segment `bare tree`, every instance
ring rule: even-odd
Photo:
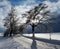
[[[18,18],[15,12],[15,9],[12,7],[10,12],[6,18],[5,16],[4,22],[4,26],[9,30],[5,30],[8,31],[7,34],[8,35],[9,33],[9,36],[13,36],[11,35],[17,33],[18,29],[17,23],[18,19]],[[6,33],[7,32],[5,32],[4,37]]]
[[[53,21],[51,19],[55,17],[49,12],[51,11],[47,10],[46,10],[48,6],[46,4],[42,3],[38,4],[40,5],[34,7],[34,8],[30,10],[25,14],[22,14],[25,16],[22,16],[27,18],[26,24],[25,22],[25,25],[30,24],[31,24],[32,28],[32,32],[34,37],[34,27],[37,27],[35,26],[40,25],[40,27],[38,27],[42,33],[43,30],[44,32],[43,27],[45,27],[45,25],[49,23],[49,24],[53,23],[49,21]],[[50,29],[46,29],[48,30],[52,30],[51,29],[50,26],[51,27],[50,24],[48,28],[50,28]],[[50,31],[50,32],[51,32],[52,31]]]

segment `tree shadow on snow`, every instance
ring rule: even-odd
[[[32,40],[34,40],[32,42],[31,49],[37,49],[35,38],[36,37],[32,36]]]
[[[35,40],[41,41],[47,43],[58,45],[60,45],[60,40],[52,40],[41,38],[33,37],[35,38],[31,37],[25,36],[23,37],[29,38],[35,41],[36,42]]]

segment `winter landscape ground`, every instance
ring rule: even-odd
[[[0,0],[0,49],[60,49],[60,4],[60,0]],[[57,33],[58,31],[59,33]]]
[[[60,49],[60,39],[56,39],[57,38],[57,35],[56,34],[54,40],[51,40],[51,43],[47,34],[44,35],[43,38],[42,37],[43,34],[41,34],[41,36],[39,34],[35,34],[35,36],[36,38],[32,38],[32,34],[23,34],[25,36],[18,35],[14,37],[2,37],[2,36],[0,36],[0,49]],[[45,35],[47,35],[46,37]],[[53,34],[52,37],[53,37]],[[40,37],[39,36],[40,36]],[[45,36],[45,37],[44,36]],[[47,37],[48,37],[48,38]],[[53,38],[52,39],[53,39]]]

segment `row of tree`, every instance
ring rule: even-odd
[[[18,31],[18,25],[17,21],[19,20],[17,17],[16,12],[15,14],[15,10],[12,6],[11,11],[8,15],[9,16],[5,17],[4,21],[4,25],[6,28],[6,32],[5,30],[4,36],[12,36],[12,34],[16,34]]]
[[[19,27],[17,21],[19,20],[17,15],[15,13],[15,9],[13,8],[11,8],[11,12],[9,13],[7,17],[6,16],[4,20],[5,20],[4,24],[5,23],[4,25],[7,29],[5,32],[4,36],[12,36],[12,34],[15,34],[19,32],[23,32],[23,30],[27,25],[31,25],[32,27],[32,32],[34,37],[34,29],[37,25],[39,29],[40,29],[40,33],[41,32],[45,31],[42,29],[47,26],[47,32],[52,32],[52,28],[51,25],[53,24],[53,20],[55,20],[54,15],[51,14],[49,10],[47,10],[47,6],[48,7],[46,4],[42,3],[41,3],[37,6],[36,6],[32,9],[31,9],[25,13],[23,15],[22,13],[22,18],[27,18],[26,22],[22,24],[19,25]],[[40,26],[38,26],[38,25],[39,25]]]

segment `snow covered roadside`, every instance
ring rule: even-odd
[[[36,46],[36,49],[60,49],[60,45],[56,45],[47,43],[40,41],[33,41],[32,39],[26,38],[22,36],[18,37],[16,37],[10,38],[12,37],[8,38],[8,37],[3,38],[5,37],[0,37],[0,49],[34,49],[31,47]]]
[[[50,39],[50,33],[38,33],[36,34],[35,32],[35,37],[40,38]],[[58,40],[60,40],[60,33],[51,33],[51,39]],[[32,34],[22,34],[25,36],[32,37]]]
[[[13,38],[9,38],[5,37],[4,39],[4,37],[0,37],[0,49],[24,49],[24,47],[19,43],[15,41],[14,40]]]
[[[28,49],[60,49],[60,45],[58,45],[47,43],[40,41],[35,40],[24,37],[16,37],[18,38],[14,38],[14,40],[21,44]]]

